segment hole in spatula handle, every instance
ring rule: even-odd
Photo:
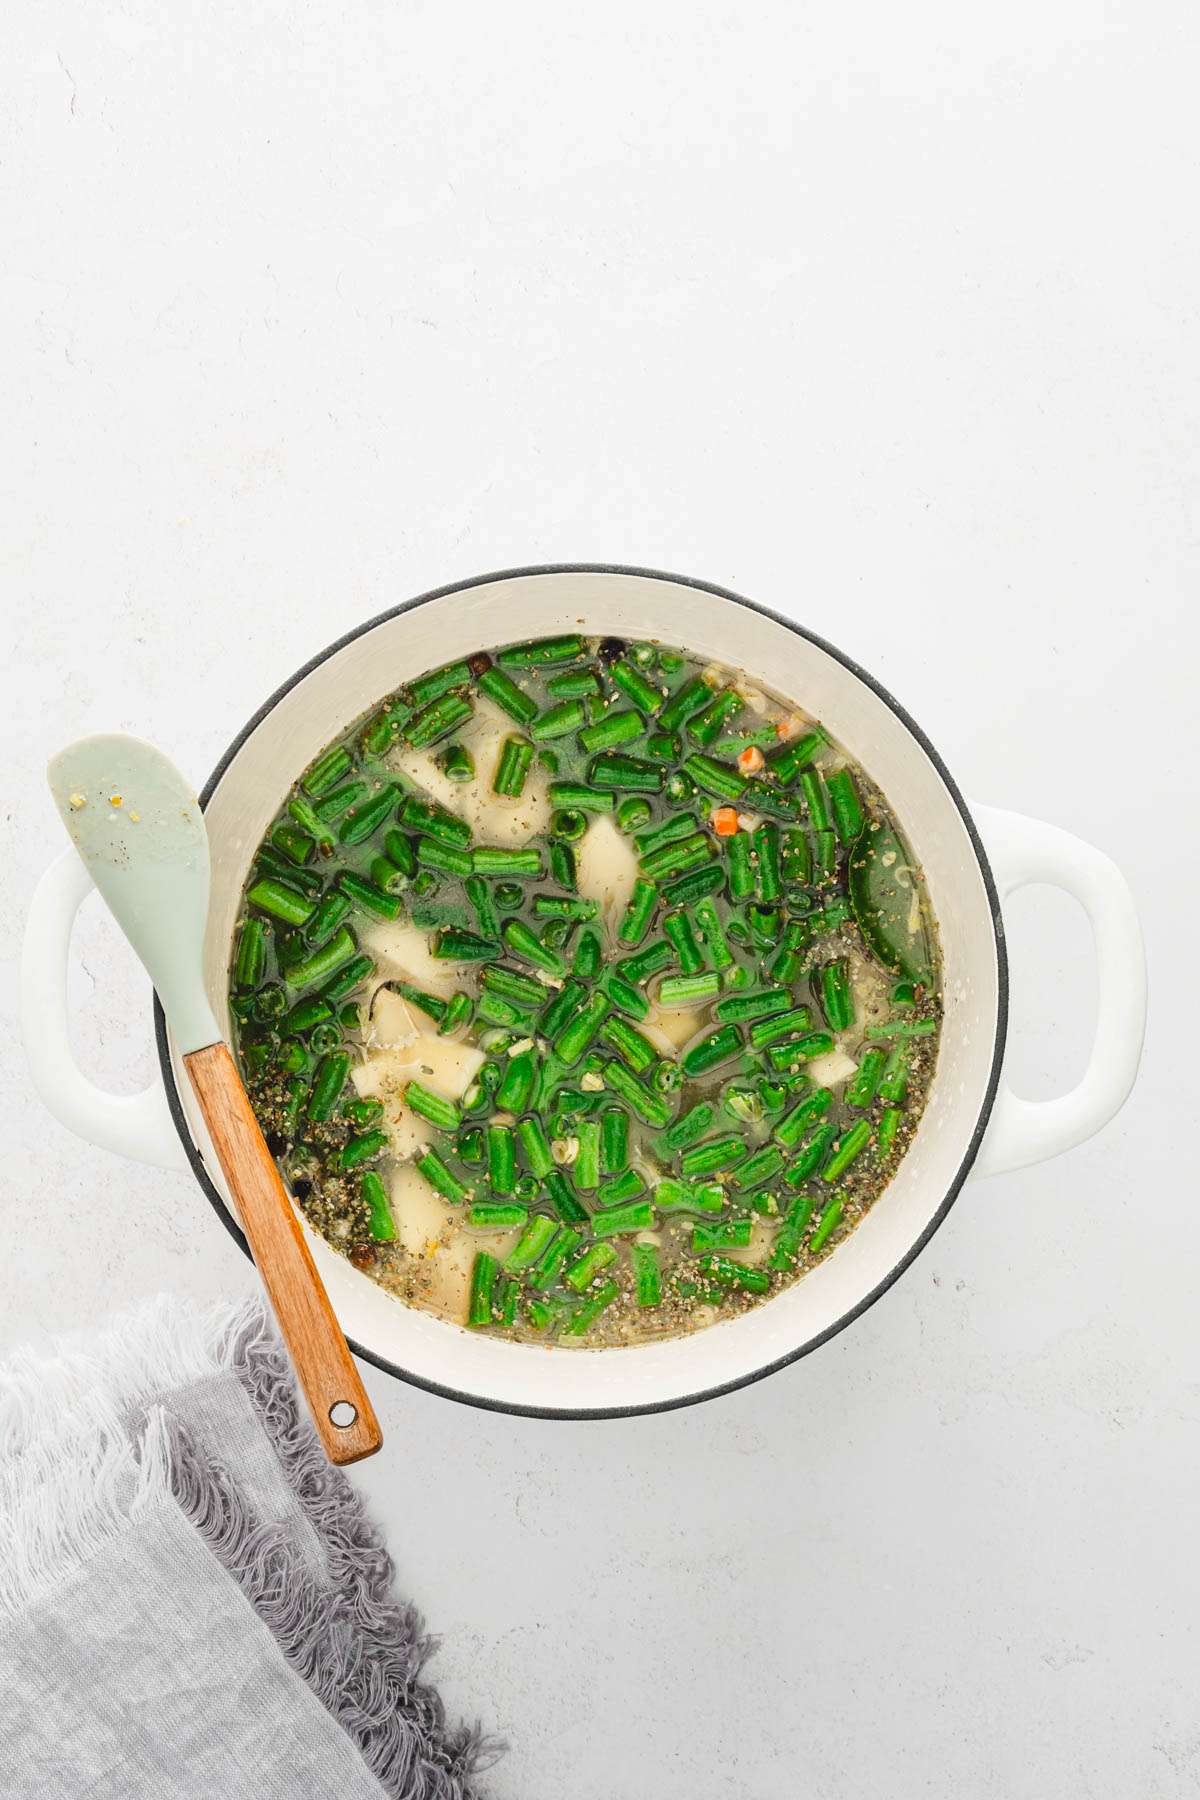
[[[350,1401],[337,1401],[330,1407],[328,1416],[332,1424],[339,1430],[349,1429],[357,1421],[358,1415],[357,1409]]]

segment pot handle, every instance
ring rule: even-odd
[[[77,853],[70,848],[48,867],[34,893],[26,926],[20,969],[20,1016],[26,1055],[34,1086],[47,1109],[70,1130],[91,1143],[142,1162],[169,1169],[187,1170],[187,1159],[158,1080],[136,1095],[114,1095],[96,1086],[80,1070],[71,1047],[68,1019],[67,972],[72,930],[78,909],[94,885]]]
[[[1057,827],[1004,810],[971,806],[993,871],[1001,902],[1024,885],[1045,884],[1060,887],[1081,902],[1091,923],[1097,963],[1098,1001],[1096,1032],[1087,1068],[1079,1084],[1067,1094],[1047,1101],[1030,1101],[1016,1095],[1001,1076],[995,1107],[972,1172],[981,1175],[1003,1174],[1055,1156],[1088,1139],[1117,1113],[1130,1092],[1140,1061],[1146,1015],[1146,973],[1143,940],[1131,890],[1117,866],[1100,851]]]

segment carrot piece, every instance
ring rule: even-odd
[[[734,835],[738,829],[738,817],[736,809],[731,806],[724,806],[716,809],[712,817],[713,827],[717,836],[726,837]]]

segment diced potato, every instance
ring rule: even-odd
[[[616,932],[638,875],[637,857],[631,841],[619,833],[610,816],[600,815],[591,821],[585,834],[576,846],[578,888],[580,895],[596,902],[606,937],[611,945],[617,945]]]
[[[812,1059],[804,1065],[806,1075],[818,1086],[835,1088],[843,1083],[857,1071],[857,1062],[839,1047],[823,1055]]]

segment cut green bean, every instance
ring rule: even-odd
[[[641,1195],[645,1189],[645,1181],[637,1170],[628,1168],[600,1184],[597,1194],[597,1208],[606,1209],[621,1205]]]
[[[543,1005],[547,996],[547,991],[543,984],[535,978],[501,964],[489,964],[481,971],[480,982],[484,988],[495,992],[517,1005],[522,1010],[537,1009]]]
[[[618,752],[606,752],[594,757],[588,767],[588,779],[593,789],[604,791],[614,790],[626,793],[657,793],[662,789],[664,777],[662,768],[656,763]]]
[[[603,952],[602,943],[599,933],[593,930],[585,930],[580,933],[576,941],[575,950],[572,964],[572,974],[582,980],[594,980],[603,965]]]
[[[478,1252],[474,1260],[469,1291],[467,1319],[468,1326],[477,1328],[492,1324],[492,1297],[499,1272],[499,1265],[494,1257],[485,1252]]]
[[[684,975],[695,975],[704,969],[704,955],[696,936],[691,920],[685,911],[677,910],[666,915],[663,921],[663,931],[672,947],[679,966]]]
[[[816,1256],[822,1251],[840,1222],[844,1205],[843,1197],[839,1195],[832,1198],[822,1212],[808,1245],[809,1253]]]
[[[468,851],[442,843],[432,838],[422,837],[417,843],[417,860],[419,865],[460,877],[471,875],[473,866],[472,854]]]
[[[518,919],[510,919],[502,926],[501,939],[512,954],[559,978],[567,976],[567,966],[560,954],[546,946],[528,926]]]
[[[557,699],[597,697],[602,693],[601,685],[594,671],[588,667],[576,670],[568,669],[557,675],[548,678],[546,682],[547,691]]]
[[[381,1130],[372,1130],[348,1139],[338,1153],[338,1165],[343,1171],[348,1171],[379,1155],[387,1148],[389,1141],[388,1134]]]
[[[289,925],[302,926],[310,919],[314,910],[312,902],[303,895],[276,879],[266,878],[252,885],[246,895],[248,903]]]
[[[717,1030],[707,1035],[689,1048],[681,1058],[684,1074],[693,1077],[703,1074],[736,1056],[741,1048],[741,1035],[734,1025],[723,1025]]]
[[[817,984],[823,1013],[831,1031],[847,1030],[854,1021],[855,1011],[850,985],[848,960],[843,957],[823,966],[817,971]]]
[[[722,972],[732,967],[735,960],[717,910],[711,896],[700,896],[695,901],[692,909],[699,941],[710,963],[715,970]]]
[[[340,966],[356,955],[357,948],[354,938],[345,927],[341,927],[328,942],[308,956],[287,967],[284,972],[284,978],[289,988],[300,989],[325,981],[335,973]]]
[[[598,909],[596,901],[582,898],[539,894],[534,896],[532,909],[535,917],[540,918],[568,920],[572,922],[589,921],[596,916]]]
[[[828,1183],[838,1180],[867,1146],[872,1134],[872,1125],[869,1119],[861,1119],[852,1125],[843,1133],[834,1146],[828,1159],[820,1170],[821,1179]]]
[[[785,786],[790,786],[796,779],[801,770],[807,768],[827,742],[824,732],[819,727],[794,740],[785,743],[768,757],[768,768],[775,779]]]
[[[698,750],[684,759],[683,768],[702,792],[728,803],[741,800],[745,783],[744,777],[734,765],[720,763]]]
[[[471,851],[471,866],[476,876],[532,878],[539,878],[543,872],[543,864],[540,852],[536,849],[509,849],[486,847],[477,847]]]
[[[432,951],[434,958],[450,961],[489,961],[497,955],[497,945],[468,930],[455,927],[444,927],[435,933]]]
[[[618,965],[625,979],[633,985],[641,986],[656,974],[669,967],[675,960],[673,946],[661,939],[654,939],[634,955],[626,958]]]
[[[627,834],[635,832],[650,821],[652,810],[650,803],[640,796],[632,796],[617,804],[615,816],[618,829]]]
[[[800,1070],[805,1062],[828,1053],[834,1049],[834,1040],[828,1032],[814,1031],[781,1044],[771,1046],[766,1052],[767,1060],[774,1071],[783,1074],[793,1074]]]
[[[733,1169],[749,1155],[748,1146],[741,1137],[730,1134],[697,1145],[684,1151],[680,1158],[680,1169],[685,1178],[703,1176]]]
[[[692,1250],[697,1253],[748,1247],[751,1241],[752,1223],[750,1218],[713,1223],[701,1222],[692,1227]]]
[[[493,792],[503,797],[518,798],[523,792],[533,755],[533,746],[528,740],[507,736],[503,741],[492,782]]]
[[[601,1134],[600,1157],[600,1171],[605,1176],[615,1175],[624,1171],[628,1165],[629,1155],[629,1122],[627,1114],[620,1107],[609,1107],[602,1112],[600,1120]]]
[[[791,1005],[791,998],[788,988],[780,986],[739,992],[722,998],[715,1007],[715,1016],[721,1023],[748,1023],[770,1018],[788,1011]]]
[[[241,923],[234,969],[234,981],[237,988],[246,989],[256,988],[262,979],[266,963],[266,926],[261,919],[246,917]]]
[[[576,733],[585,725],[587,713],[582,699],[576,698],[566,700],[540,714],[529,727],[530,735],[535,743],[547,742]]]
[[[630,1261],[634,1272],[636,1297],[639,1307],[646,1308],[657,1306],[662,1300],[662,1279],[656,1249],[652,1244],[634,1244],[630,1250]]]
[[[327,824],[337,821],[370,795],[370,785],[366,780],[356,779],[336,788],[316,802],[315,809],[320,819]]]
[[[756,892],[756,878],[752,854],[751,837],[748,832],[739,830],[724,840],[725,850],[728,863],[728,878],[731,897],[736,901],[746,900]]]
[[[597,1035],[599,1040],[614,1050],[624,1063],[636,1074],[642,1074],[656,1062],[659,1054],[656,1048],[634,1027],[625,1020],[611,1014],[603,1023]]]
[[[901,1106],[905,1100],[908,1080],[908,1053],[905,1043],[897,1043],[887,1054],[878,1085],[878,1096],[890,1105]]]
[[[581,1294],[602,1271],[616,1260],[618,1252],[610,1243],[598,1242],[585,1249],[564,1272],[562,1278],[565,1284]]]
[[[671,1105],[663,1095],[647,1088],[633,1073],[617,1062],[610,1062],[604,1067],[605,1084],[645,1123],[654,1128],[666,1126],[671,1114]]]
[[[495,1105],[499,1110],[520,1114],[528,1106],[532,1092],[536,1074],[536,1059],[532,1050],[509,1055],[507,1069],[495,1096]]]
[[[701,1270],[726,1286],[735,1286],[756,1294],[766,1293],[770,1287],[770,1276],[767,1270],[746,1265],[718,1255],[712,1255],[702,1259],[700,1265]]]
[[[560,1228],[554,1220],[543,1214],[536,1214],[529,1218],[520,1238],[504,1259],[504,1268],[510,1272],[517,1272],[529,1269],[540,1262]]]
[[[338,876],[338,887],[354,908],[368,913],[375,917],[390,920],[400,917],[404,910],[403,901],[400,895],[386,893],[370,882],[347,871]]]
[[[831,1090],[824,1088],[815,1088],[808,1093],[776,1123],[773,1135],[786,1151],[794,1150],[806,1132],[828,1109],[832,1103],[833,1097]]]
[[[663,1144],[668,1154],[673,1154],[686,1149],[703,1137],[711,1127],[716,1115],[714,1105],[705,1101],[699,1101],[664,1133]]]
[[[654,1210],[650,1200],[641,1200],[595,1213],[591,1222],[593,1233],[602,1240],[617,1236],[651,1229],[654,1222]]]
[[[348,1053],[338,1050],[325,1055],[318,1065],[309,1096],[307,1109],[308,1117],[316,1123],[330,1118],[340,1098],[348,1078],[351,1060]]]
[[[761,1050],[787,1039],[807,1033],[811,1029],[812,1020],[809,1008],[801,1006],[780,1014],[761,1019],[749,1028],[748,1039],[753,1050]]]
[[[843,767],[826,776],[826,791],[834,827],[841,842],[848,845],[855,841],[863,829],[865,817],[853,775],[848,768]]]
[[[495,661],[504,668],[540,670],[576,660],[584,654],[585,647],[582,637],[572,634],[556,637],[529,641],[509,647],[498,652]]]
[[[417,750],[427,748],[455,732],[472,714],[471,703],[458,694],[448,693],[421,710],[406,726],[405,735],[410,745]]]
[[[724,1209],[727,1197],[724,1188],[718,1183],[699,1180],[680,1180],[668,1177],[656,1183],[653,1190],[654,1203],[659,1212],[670,1213],[678,1212],[714,1214]]]
[[[495,1193],[508,1195],[513,1192],[516,1178],[515,1159],[515,1134],[511,1127],[501,1124],[489,1124],[486,1129],[487,1173],[489,1185]]]
[[[610,1279],[603,1282],[590,1293],[584,1303],[571,1314],[562,1329],[565,1336],[580,1336],[586,1333],[607,1308],[619,1297],[620,1289],[616,1282]]]
[[[320,817],[311,803],[301,792],[295,792],[288,803],[288,811],[303,833],[308,835],[326,856],[332,852],[334,839],[326,824]]]
[[[658,902],[658,888],[655,882],[639,878],[635,882],[617,933],[620,942],[635,948],[641,943],[648,929]]]
[[[442,771],[446,778],[456,783],[463,784],[473,781],[476,773],[474,760],[469,750],[463,744],[455,743],[448,746],[442,753],[439,761]]]
[[[720,979],[716,973],[706,972],[665,978],[660,984],[657,997],[660,1006],[672,1008],[702,1005],[716,998],[720,991]]]
[[[471,1207],[467,1217],[468,1224],[474,1229],[491,1230],[509,1229],[526,1226],[529,1214],[526,1208],[517,1204],[476,1201]]]
[[[375,833],[393,814],[396,798],[396,790],[389,785],[350,810],[339,824],[338,839],[343,845],[352,846],[364,841]]]
[[[886,1022],[871,1029],[870,1037],[880,1039],[905,1039],[936,1035],[939,1023],[931,1017],[910,1021],[901,1019]]]
[[[904,1115],[898,1106],[886,1106],[880,1116],[875,1149],[877,1161],[884,1161],[893,1151]]]
[[[517,1126],[517,1135],[525,1163],[531,1174],[539,1180],[544,1180],[554,1167],[552,1151],[541,1118],[535,1114],[520,1119]]]
[[[687,723],[688,734],[698,743],[705,747],[709,746],[729,722],[741,712],[744,702],[741,695],[733,688],[726,688],[709,701],[701,710],[690,717]]]
[[[460,1203],[466,1199],[470,1191],[457,1177],[437,1151],[428,1147],[415,1162],[415,1166],[429,1185],[452,1203]]]
[[[462,1122],[461,1112],[457,1105],[415,1080],[409,1080],[404,1089],[405,1101],[410,1110],[444,1132],[457,1131]]]
[[[735,1184],[740,1190],[749,1191],[775,1180],[782,1172],[784,1165],[783,1152],[771,1145],[764,1145],[739,1166],[735,1173]]]
[[[778,827],[768,822],[757,827],[752,835],[753,846],[757,867],[757,891],[759,899],[764,902],[771,902],[781,898],[783,885]]]
[[[815,1205],[814,1197],[800,1194],[793,1200],[776,1235],[768,1261],[768,1267],[775,1272],[784,1272],[792,1267],[799,1255],[804,1236]]]
[[[609,670],[610,680],[640,712],[651,715],[657,713],[663,702],[663,691],[653,686],[634,665],[623,658],[613,664]]]
[[[601,1127],[598,1119],[586,1118],[581,1121],[577,1129],[578,1149],[572,1170],[575,1186],[582,1192],[595,1191],[600,1183],[600,1149]]]
[[[323,985],[321,992],[326,1000],[335,1003],[356,989],[374,972],[375,964],[367,954],[360,954],[342,966],[334,977]]]
[[[612,791],[601,791],[577,781],[557,780],[549,784],[548,794],[550,805],[557,809],[576,809],[593,814],[614,812],[616,802]]]
[[[699,676],[692,678],[671,696],[659,713],[659,722],[662,729],[669,732],[675,732],[712,700],[712,688]]]
[[[505,672],[494,665],[479,677],[477,684],[479,691],[488,697],[517,723],[527,727],[537,715],[538,709],[537,702],[516,685]]]
[[[334,746],[312,764],[302,779],[301,786],[305,794],[315,800],[336,787],[353,765],[351,756],[344,746]]]
[[[872,1049],[865,1052],[855,1075],[845,1090],[846,1105],[855,1108],[869,1107],[875,1098],[886,1059],[885,1052],[879,1049]]]
[[[386,1190],[382,1181],[375,1171],[365,1171],[360,1178],[360,1196],[368,1211],[368,1228],[371,1236],[375,1241],[387,1242],[396,1239],[396,1230]]]
[[[587,726],[579,731],[579,745],[588,754],[612,750],[643,736],[647,727],[640,713],[631,709],[614,708],[603,714],[594,724]]]
[[[561,1169],[554,1168],[544,1179],[545,1190],[560,1219],[569,1224],[586,1222],[588,1217],[586,1210],[575,1194],[568,1179]]]

